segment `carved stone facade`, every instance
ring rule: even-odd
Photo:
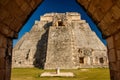
[[[108,62],[107,51],[106,47],[99,39],[95,33],[90,28],[88,24],[85,20],[81,20],[81,18],[80,14],[73,12],[69,12],[71,13],[48,13],[43,16],[41,16],[40,21],[36,21],[30,32],[26,33],[16,45],[13,50],[13,67],[38,67],[46,69],[54,69],[58,67],[62,68],[63,69],[67,69],[86,68],[107,67],[108,67]]]

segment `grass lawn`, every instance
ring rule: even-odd
[[[35,68],[14,68],[16,69],[12,69],[12,73],[11,80],[110,80],[109,69],[104,69],[106,68],[101,69],[99,68],[95,69],[91,69],[85,70],[83,72],[83,69],[79,69],[73,70],[74,69],[70,70],[61,70],[61,72],[73,72],[75,75],[75,77],[70,78],[72,77],[42,77],[42,78],[38,76],[43,72],[52,72],[56,70],[43,70]]]

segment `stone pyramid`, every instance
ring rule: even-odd
[[[58,68],[64,69],[68,69],[85,68],[89,68],[104,67],[108,67],[108,62],[107,51],[106,47],[100,40],[95,33],[90,29],[89,25],[85,20],[81,20],[81,17],[79,13],[73,12],[69,12],[65,13],[48,13],[40,17],[40,21],[35,21],[35,23],[29,33],[28,31],[18,42],[15,46],[13,50],[13,61],[12,66],[15,67],[37,67],[47,69],[54,69],[60,67]]]

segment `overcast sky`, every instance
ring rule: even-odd
[[[87,14],[77,2],[76,4],[76,0],[68,0],[70,1],[66,0],[44,0],[43,2],[36,10],[32,15],[27,22],[23,27],[19,33],[19,36],[17,40],[16,38],[13,42],[13,47],[17,42],[25,33],[30,31],[30,30],[34,24],[35,20],[39,20],[41,15],[45,14],[46,13],[56,12],[60,13],[71,12],[77,12],[81,14],[81,18],[87,21],[89,24],[92,30],[95,31],[98,36],[105,45],[106,43],[107,42],[103,39],[102,38],[101,33],[97,28],[95,24],[93,23],[91,19]]]

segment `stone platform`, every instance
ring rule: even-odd
[[[40,77],[74,77],[74,74],[71,72],[62,72],[58,73],[54,72],[45,72],[41,74]]]

